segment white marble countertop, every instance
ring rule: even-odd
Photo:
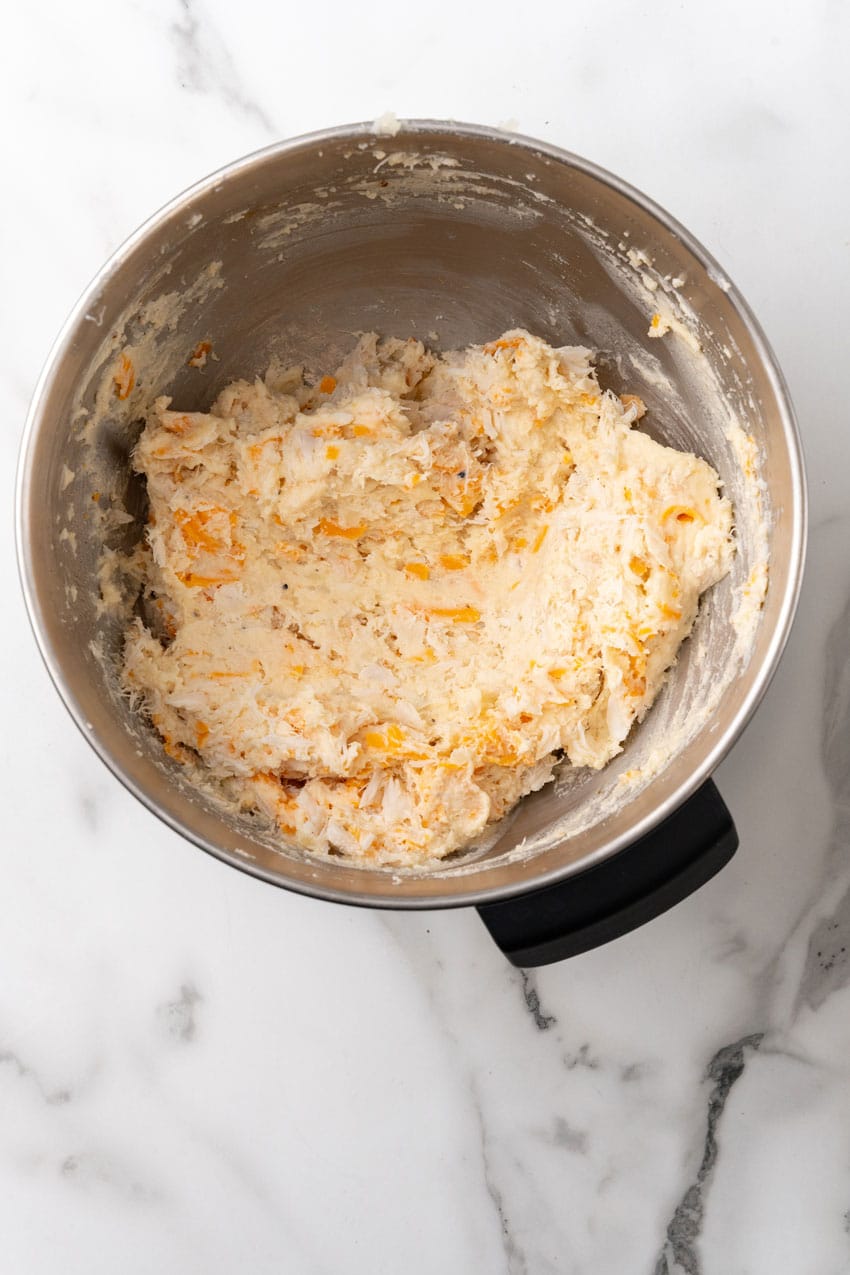
[[[846,390],[850,180],[850,9],[839,4],[714,3],[490,5],[473,15],[454,5],[284,6],[252,0],[82,0],[71,6],[17,5],[5,17],[2,341],[2,489],[7,521],[0,557],[5,602],[0,863],[0,1267],[12,1275],[429,1273],[648,1275],[839,1275],[850,1270],[850,451]],[[20,426],[39,367],[67,310],[105,257],[151,210],[210,169],[280,137],[390,109],[401,115],[506,122],[589,157],[643,188],[687,224],[719,259],[759,314],[791,384],[808,454],[813,523],[806,587],[790,647],[765,703],[716,778],[740,828],[741,850],[719,877],[669,914],[613,945],[532,975],[510,969],[472,912],[384,915],[335,907],[275,890],[223,866],[179,839],[124,792],[78,735],[41,667],[19,596],[9,515]]]

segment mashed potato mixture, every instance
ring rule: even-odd
[[[308,385],[300,368],[273,367],[263,380],[230,384],[208,414],[173,411],[159,398],[134,453],[149,492],[145,615],[127,635],[124,671],[127,687],[150,714],[170,753],[188,764],[200,764],[244,805],[270,814],[286,839],[321,855],[336,854],[361,863],[406,867],[432,863],[472,841],[522,796],[546,783],[564,756],[573,766],[599,768],[620,751],[632,725],[646,713],[694,620],[700,597],[730,566],[732,513],[714,470],[703,460],[661,445],[633,427],[645,410],[639,399],[600,390],[588,349],[552,347],[522,330],[483,345],[436,357],[419,342],[365,336],[338,370]]]

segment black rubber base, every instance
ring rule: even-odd
[[[608,942],[648,922],[688,896],[714,876],[732,857],[739,843],[731,816],[713,782],[709,780],[684,804],[653,831],[603,863],[549,887],[477,909],[490,934],[512,964],[521,967],[542,965],[571,957]]]

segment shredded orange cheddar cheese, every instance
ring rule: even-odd
[[[549,531],[549,524],[544,524],[539,531],[532,546],[532,553],[538,553]]]
[[[117,397],[121,400],[126,400],[134,388],[136,378],[134,366],[126,354],[121,354],[118,369],[114,375],[113,380]]]
[[[662,518],[665,522],[672,518],[681,523],[691,523],[698,516],[696,510],[676,505],[668,508],[663,513]]]
[[[207,588],[220,586],[227,583],[231,583],[237,578],[235,574],[225,574],[218,576],[205,576],[192,572],[185,572],[179,571],[175,573],[180,582],[190,588]]]
[[[356,526],[344,527],[327,518],[322,518],[313,530],[326,536],[343,538],[353,540],[360,538],[366,530],[365,524]]]
[[[196,345],[191,355],[187,361],[187,365],[196,368],[204,367],[211,352],[212,348],[211,342],[207,340],[202,340]]]
[[[405,571],[410,575],[417,577],[422,580],[428,580],[430,575],[430,570],[427,564],[419,562],[409,562],[404,564]]]
[[[476,623],[481,617],[479,610],[472,606],[429,608],[428,615],[449,619],[459,623]]]
[[[504,338],[484,344],[484,349],[487,354],[494,354],[501,350],[519,349],[524,343],[524,339],[519,336],[510,339]]]

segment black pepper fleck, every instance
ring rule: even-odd
[[[459,471],[457,476],[462,479],[465,479],[467,475],[466,474],[466,470],[463,470]]]

